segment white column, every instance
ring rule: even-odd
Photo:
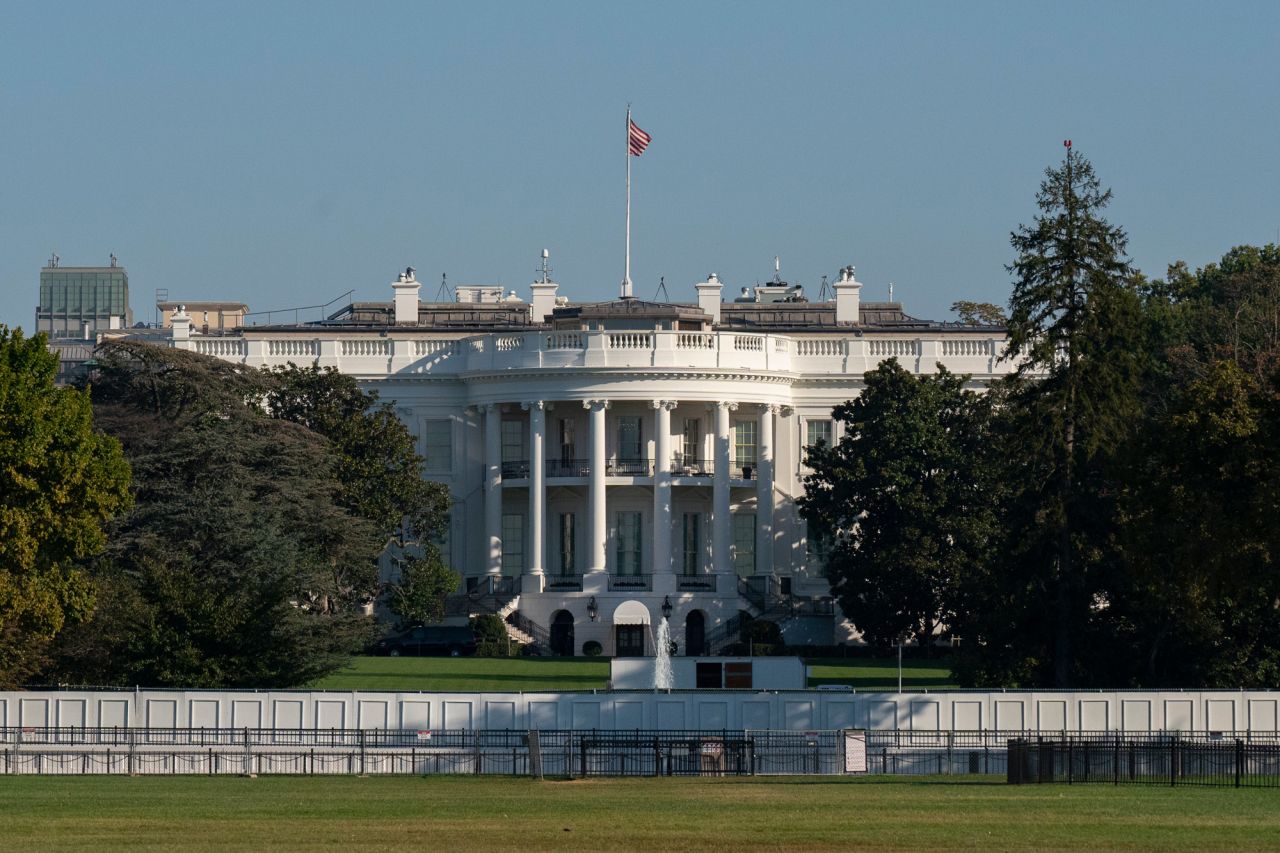
[[[730,518],[730,446],[731,442],[730,421],[730,412],[736,410],[738,404],[721,400],[715,404],[713,481],[712,554],[713,570],[718,573],[731,573],[733,569],[731,555],[732,533]]]
[[[526,571],[526,575],[539,576],[544,575],[545,557],[545,478],[544,474],[545,458],[545,403],[539,400],[523,403],[522,407],[530,412],[529,471],[529,544],[530,554]]]
[[[501,462],[501,409],[496,403],[484,406],[485,418],[485,539],[487,543],[486,572],[490,575],[500,575],[502,546],[501,539],[502,505]]]
[[[587,571],[591,573],[606,571],[606,535],[607,525],[605,471],[606,423],[606,411],[609,404],[607,400],[593,400],[582,403],[590,412],[590,464],[588,499],[589,503],[589,516],[587,562]]]
[[[774,507],[773,494],[774,472],[774,415],[780,408],[775,405],[762,406],[759,416],[759,428],[757,502],[756,573],[768,576],[774,572],[773,545]]]
[[[671,448],[671,412],[677,403],[671,401],[659,400],[653,402],[655,413],[655,456],[652,569],[653,574],[670,574],[673,568],[671,542],[672,523]]]

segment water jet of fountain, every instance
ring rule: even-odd
[[[671,689],[674,685],[674,681],[670,649],[671,643],[671,638],[668,620],[664,615],[659,625],[655,642],[656,650],[654,673],[654,689]]]

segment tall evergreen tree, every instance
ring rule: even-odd
[[[1142,372],[1140,306],[1126,254],[1126,234],[1101,216],[1112,195],[1102,189],[1091,164],[1068,145],[1064,163],[1048,170],[1037,197],[1040,214],[1010,235],[1017,257],[1008,268],[1013,277],[1007,356],[1019,361],[1011,402],[1022,411],[1024,426],[1010,451],[1021,458],[1031,479],[1024,481],[1022,540],[1012,549],[1048,572],[1036,584],[1046,596],[1051,627],[1052,684],[1065,687],[1078,679],[1074,638],[1088,630],[1089,612],[1096,606],[1097,578],[1091,578],[1107,535],[1099,496],[1106,492],[1099,463],[1126,434],[1138,412],[1138,390]]]

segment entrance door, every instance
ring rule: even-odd
[[[620,657],[640,657],[645,655],[644,642],[644,634],[645,626],[639,624],[615,625],[615,637],[616,643],[615,654]]]
[[[705,616],[700,610],[694,610],[686,616],[685,637],[685,653],[689,656],[700,656],[706,654],[705,645]]]
[[[571,613],[560,609],[555,615],[549,631],[549,643],[552,654],[559,656],[572,656],[574,652],[574,620]]]

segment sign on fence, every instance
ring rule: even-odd
[[[844,730],[845,765],[843,770],[847,773],[868,773],[866,734],[865,730]]]

